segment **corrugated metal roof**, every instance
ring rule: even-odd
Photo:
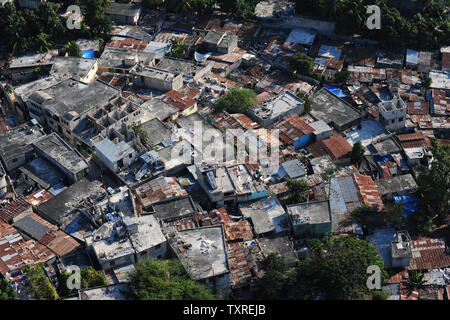
[[[5,207],[0,210],[0,217],[3,221],[7,222],[11,220],[22,213],[29,210],[31,211],[31,205],[23,198],[19,198],[7,204],[6,205]]]

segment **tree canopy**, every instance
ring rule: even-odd
[[[363,205],[352,210],[351,215],[352,219],[361,225],[366,234],[367,233],[375,229],[375,228],[383,226],[385,224],[383,214],[378,210],[376,206]]]
[[[365,147],[362,145],[361,141],[356,141],[358,142],[354,143],[352,148],[351,155],[351,162],[352,164],[356,164],[360,162],[365,151]]]
[[[19,298],[13,288],[8,281],[8,280],[0,278],[0,300],[16,300]]]
[[[224,95],[220,97],[215,101],[214,106],[216,110],[221,111],[225,110],[231,113],[245,113],[248,107],[254,104],[256,99],[256,95],[253,91],[249,89],[239,88],[233,88]]]
[[[136,264],[135,269],[129,275],[131,291],[135,298],[141,300],[211,300],[216,298],[206,286],[198,284],[194,281],[190,280],[179,260],[156,260],[150,259]]]
[[[106,285],[108,285],[108,282],[104,274],[100,271],[95,270],[93,267],[89,266],[81,269],[81,288],[84,289],[101,286]]]
[[[321,295],[330,300],[342,300],[363,299],[373,295],[374,300],[378,296],[386,297],[381,293],[369,290],[367,286],[367,281],[370,276],[367,272],[368,267],[375,265],[380,268],[380,279],[383,284],[387,278],[387,273],[384,269],[384,265],[378,253],[377,248],[365,241],[349,236],[338,237],[328,236],[320,240],[316,239],[309,240],[312,251],[311,257],[297,263],[295,269],[291,271],[280,257],[273,255],[267,257],[263,266],[265,274],[257,291],[257,298],[266,299],[278,299],[309,300]]]
[[[295,0],[296,8],[298,13],[317,17],[335,22],[335,33],[345,35],[358,34],[370,39],[379,41],[391,47],[406,46],[427,49],[436,48],[445,43],[450,43],[450,23],[448,19],[450,0],[445,0],[440,3],[436,1],[415,1],[417,7],[412,10],[406,6],[397,8],[392,6],[389,0]],[[365,24],[369,16],[366,11],[368,5],[376,5],[380,7],[381,13],[381,29],[368,29]]]
[[[26,285],[30,291],[31,295],[35,297],[38,300],[57,300],[59,297],[56,289],[54,286],[45,274],[42,262],[33,265],[29,265],[25,268],[26,280]]]
[[[432,219],[433,222],[439,224],[446,219],[450,211],[450,146],[439,146],[436,139],[432,139],[432,150],[433,158],[430,169],[421,166],[417,181],[418,187],[414,194],[419,198],[421,211],[415,213],[414,216],[417,214],[422,217],[414,217],[413,219],[426,220],[427,217]]]
[[[305,102],[304,106],[304,110],[305,114],[307,114],[311,112],[311,102],[308,96],[300,92],[296,95]]]
[[[346,83],[350,75],[350,72],[346,69],[341,69],[343,70],[339,71],[335,74],[334,81],[337,83]]]
[[[82,52],[79,46],[76,42],[77,41],[69,41],[63,48],[63,52],[67,53],[69,56],[78,57],[82,58]]]
[[[306,201],[307,199],[307,192],[308,192],[310,188],[308,184],[305,180],[299,179],[291,179],[287,177],[285,180],[286,180],[287,186],[289,191],[288,192],[288,202],[291,204],[301,203]]]
[[[313,68],[313,58],[305,54],[305,53],[298,52],[288,57],[288,62],[293,71],[295,71],[299,74],[307,76],[311,75]]]
[[[271,253],[264,259],[263,263],[264,275],[261,280],[260,285],[256,293],[256,298],[260,299],[271,300],[279,299],[283,297],[283,291],[287,286],[289,277],[293,275],[289,272],[289,268],[286,262],[278,255]]]
[[[384,265],[375,247],[364,240],[361,240],[348,236],[334,238],[329,236],[322,240],[323,246],[321,250],[316,251],[311,258],[301,261],[296,268],[296,275],[291,287],[289,294],[292,298],[309,299],[316,295],[324,296],[328,299],[337,300],[343,300],[362,299],[371,293],[367,286],[367,278],[368,280],[367,268],[372,265],[377,265],[380,269],[381,284],[387,279],[387,274],[384,268]]]

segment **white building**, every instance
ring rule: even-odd
[[[393,99],[388,101],[384,101],[379,104],[379,114],[380,122],[388,131],[395,132],[404,129],[406,120],[407,107],[406,105],[399,95],[395,95]]]
[[[137,154],[137,153],[129,144],[124,141],[119,142],[117,138],[113,141],[106,138],[97,143],[94,147],[95,153],[98,157],[108,169],[114,172],[120,171],[120,169],[131,164],[134,160]]]

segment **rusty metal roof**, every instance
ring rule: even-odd
[[[308,124],[299,117],[299,115],[294,113],[289,115],[285,117],[281,120],[268,127],[272,130],[279,129],[279,140],[285,144],[293,144],[295,140],[303,136],[314,132],[315,130]]]
[[[376,206],[380,212],[384,207],[380,194],[374,182],[371,177],[358,173],[353,173],[353,177],[355,185],[358,189],[358,194],[361,201],[368,205],[372,206]]]
[[[0,217],[3,221],[8,222],[17,216],[26,211],[31,210],[31,204],[26,201],[25,198],[19,198],[7,204],[6,204],[4,208],[0,209]]]
[[[148,182],[143,184],[136,188],[136,192],[140,195],[144,206],[157,203],[163,200],[169,199],[175,197],[186,196],[188,195],[185,189],[182,188],[175,177],[159,177]]]
[[[334,135],[329,138],[321,141],[322,144],[328,152],[333,158],[334,159],[338,159],[348,155],[348,153],[352,151],[352,147],[347,141],[347,140],[340,135]]]
[[[450,267],[450,254],[446,253],[446,245],[444,240],[437,238],[422,237],[411,241],[411,245],[413,257],[407,269],[411,270],[426,269],[441,268],[446,267]]]
[[[27,202],[34,206],[38,206],[54,197],[53,196],[49,191],[42,189],[33,193],[25,198]]]
[[[2,221],[0,221],[0,273],[5,276],[7,272],[10,273],[22,269],[28,265],[40,262],[45,262],[55,257],[55,255],[47,248],[43,245],[33,240],[25,241],[19,232],[13,227]]]

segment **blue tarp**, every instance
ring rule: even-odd
[[[394,196],[394,200],[395,200],[397,204],[399,204],[403,202],[403,215],[406,219],[411,214],[412,214],[418,210],[419,210],[419,199],[416,197],[412,195],[407,195],[403,196]]]
[[[330,86],[332,85],[324,87],[335,95],[340,98],[345,98],[346,96],[346,94],[340,89],[334,86]]]
[[[384,156],[375,156],[374,159],[376,162],[382,163],[380,162],[392,161],[394,160],[392,156],[390,155],[386,155]]]
[[[85,58],[93,59],[94,57],[94,49],[88,49],[86,50],[82,50],[82,57]]]

